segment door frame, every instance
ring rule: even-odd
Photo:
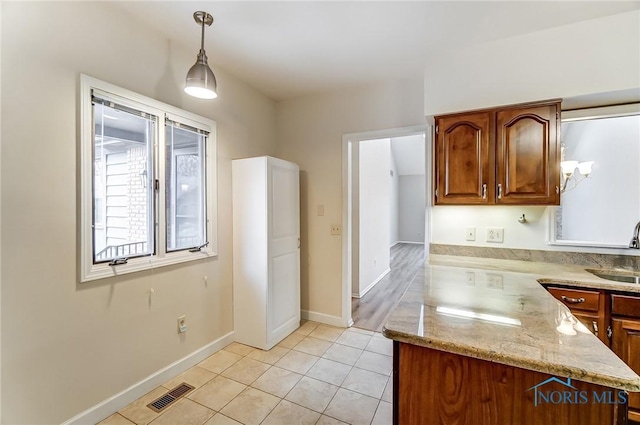
[[[352,206],[353,194],[353,181],[352,177],[353,167],[352,148],[353,144],[368,140],[402,137],[420,134],[425,134],[425,175],[426,179],[425,190],[425,246],[429,243],[431,232],[430,208],[432,203],[430,194],[432,185],[432,164],[431,160],[432,132],[432,125],[425,124],[413,126],[344,134],[342,138],[342,239],[342,294],[341,321],[344,328],[353,326],[351,301],[352,297],[352,267],[353,243],[352,226],[353,210]]]

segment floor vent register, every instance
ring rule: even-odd
[[[183,382],[146,406],[156,412],[161,412],[167,408],[179,399],[194,389],[195,387],[192,386]]]

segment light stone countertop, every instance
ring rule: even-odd
[[[439,265],[457,267],[467,267],[506,272],[528,273],[545,285],[555,283],[567,286],[574,286],[586,288],[603,289],[611,291],[618,291],[640,293],[640,285],[636,284],[613,281],[600,278],[585,270],[590,269],[599,269],[595,267],[589,267],[581,265],[573,265],[539,262],[481,258],[431,254],[428,261],[429,265]],[[639,274],[623,269],[615,269],[619,274],[635,275]]]
[[[640,377],[596,337],[574,319],[567,308],[544,289],[539,282],[626,291],[640,292],[638,285],[607,281],[596,277],[585,271],[584,267],[520,261],[431,255],[426,265],[419,271],[396,308],[392,312],[383,330],[384,335],[393,340],[508,365],[634,392],[640,391]]]

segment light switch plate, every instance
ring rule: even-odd
[[[466,228],[466,240],[469,241],[475,241],[476,239],[476,228],[471,226]]]

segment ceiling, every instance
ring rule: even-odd
[[[355,1],[351,2],[331,1],[310,2],[300,1],[229,1],[225,2],[209,1],[113,1],[111,5],[132,15],[144,25],[153,27],[165,34],[167,38],[191,51],[195,60],[200,41],[200,30],[191,17],[194,11],[203,10],[213,14],[215,22],[206,30],[205,46],[211,67],[227,71],[277,101],[327,91],[397,79],[422,77],[427,60],[437,60],[438,51],[509,37],[640,8],[640,2],[594,1],[512,1],[508,2],[488,1],[412,1]],[[185,74],[192,63],[185,64]],[[219,78],[218,85],[224,85],[224,80]]]

